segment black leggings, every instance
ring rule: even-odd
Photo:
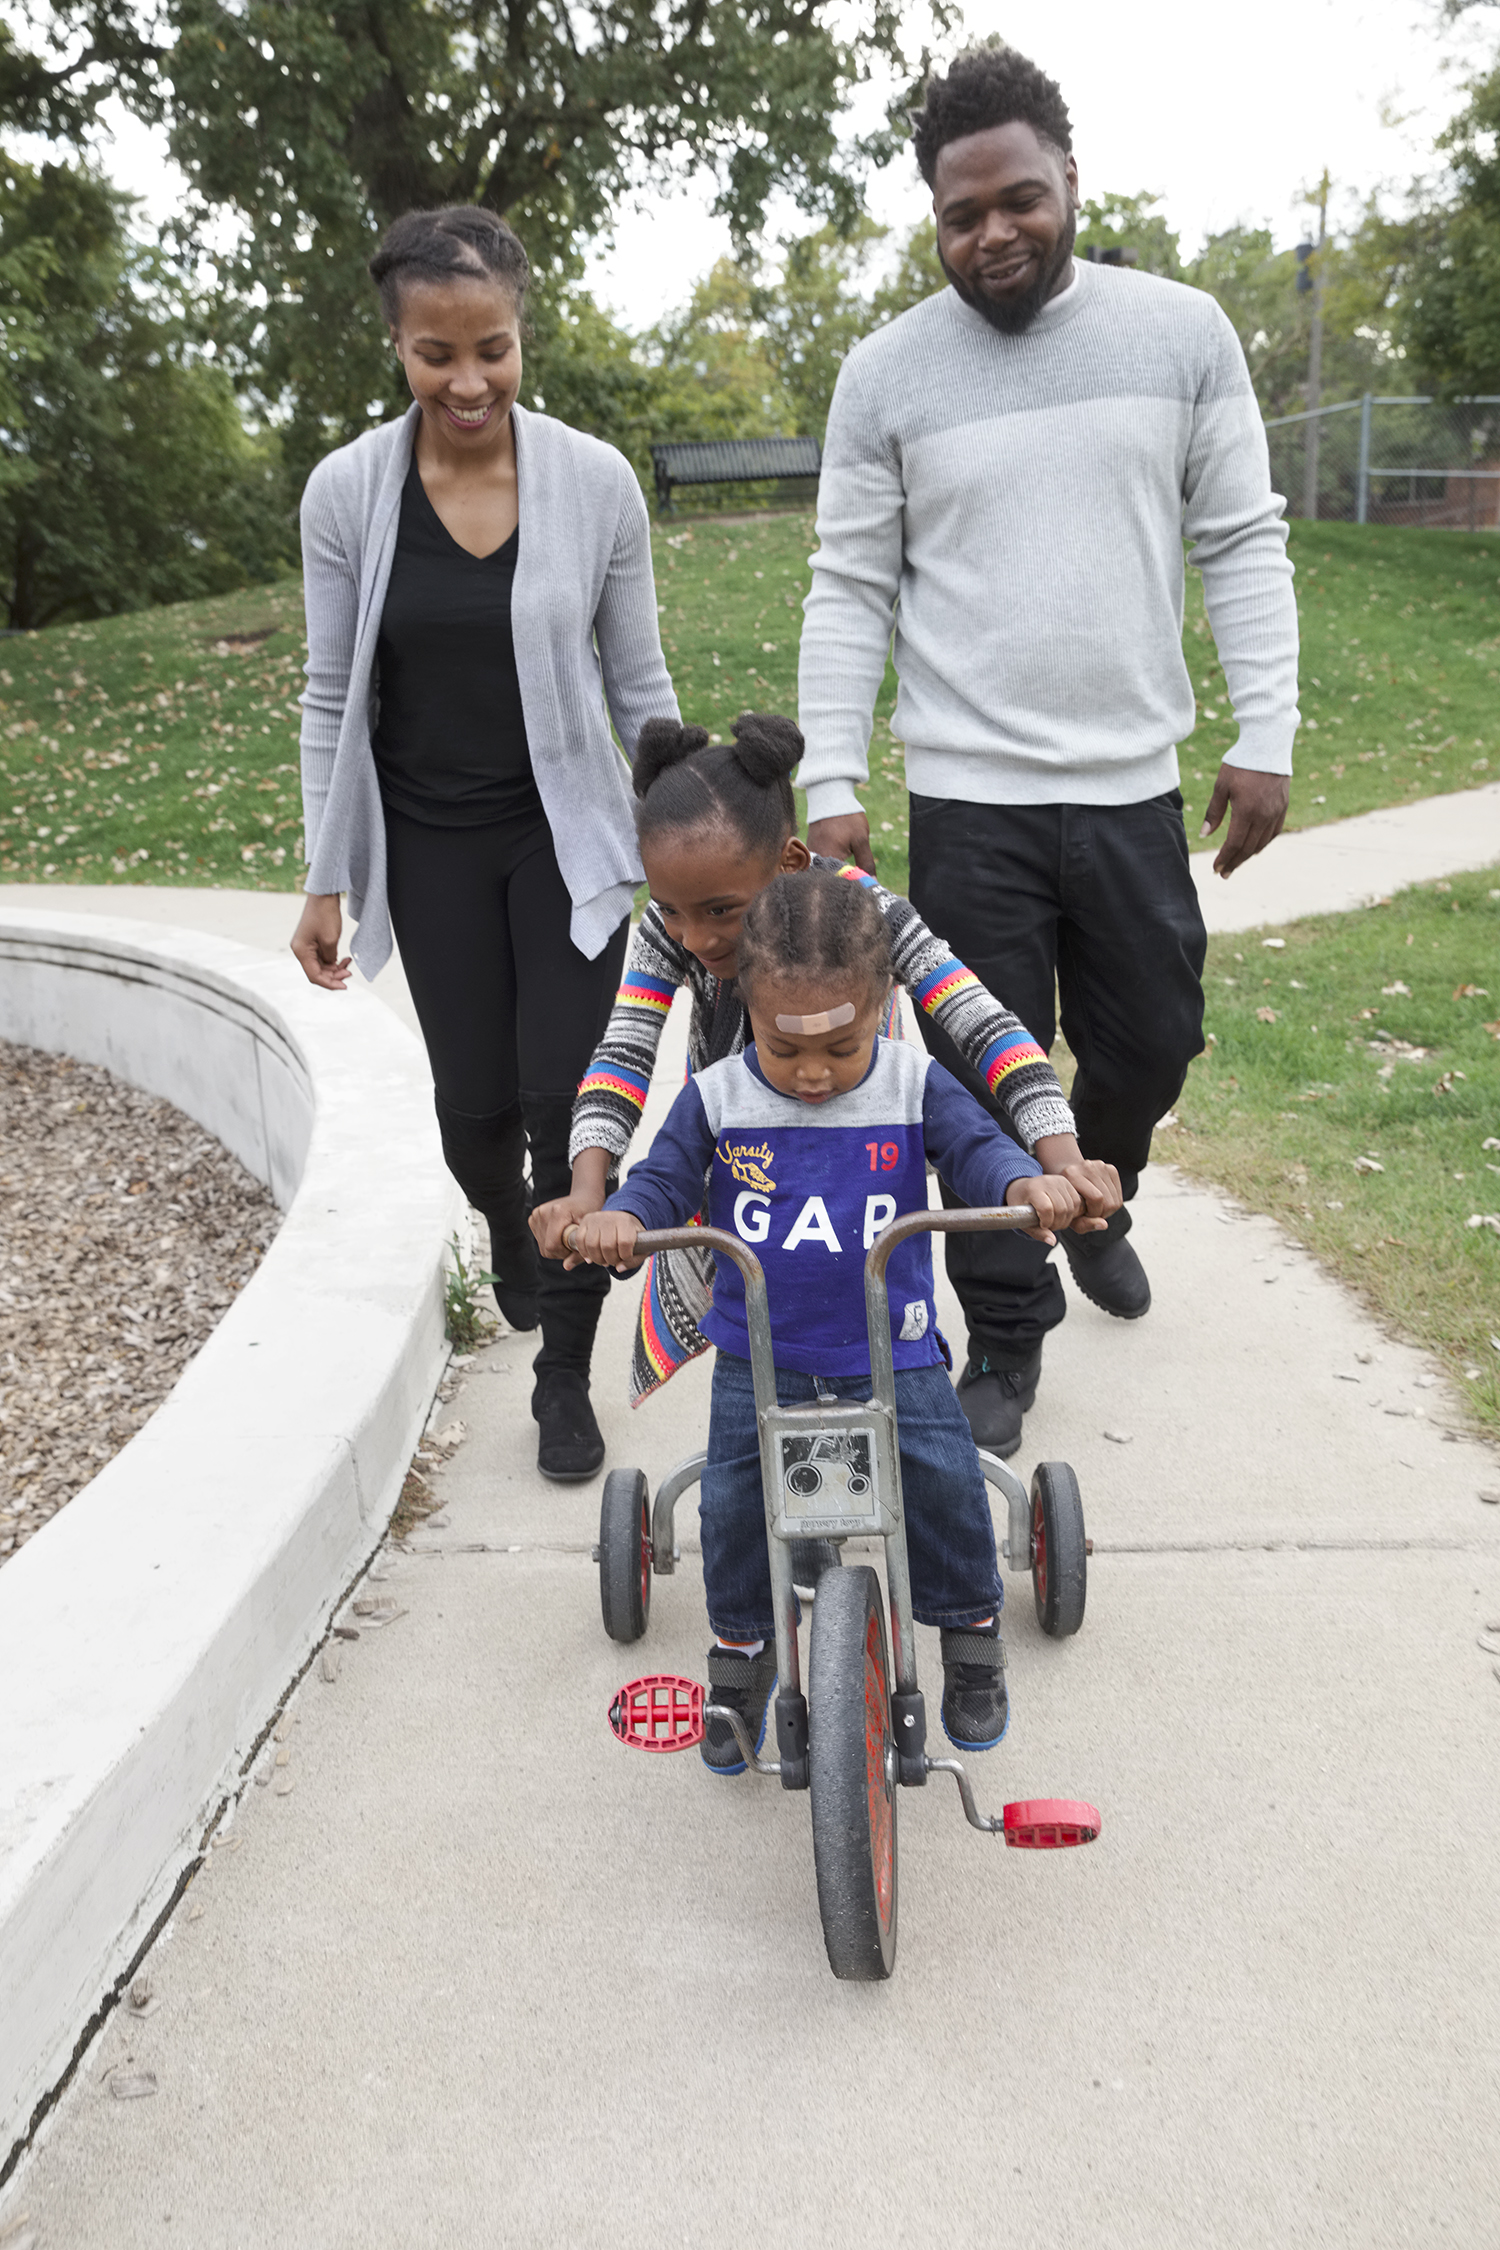
[[[445,1160],[472,1203],[487,1216],[494,1269],[505,1271],[525,1255],[525,1153],[530,1152],[531,1196],[540,1203],[567,1194],[571,1178],[567,1149],[575,1091],[604,1030],[624,962],[628,916],[595,959],[586,959],[570,940],[571,898],[560,872],[545,816],[468,828],[428,826],[386,807],[385,813],[390,917],[432,1069]],[[584,1266],[565,1274],[560,1262],[540,1261],[541,1350],[534,1364],[538,1375],[566,1366],[587,1374],[595,1329],[609,1283],[605,1269]]]

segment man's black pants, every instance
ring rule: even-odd
[[[1082,1153],[1115,1164],[1127,1199],[1135,1194],[1157,1121],[1171,1108],[1202,1045],[1204,926],[1189,866],[1180,792],[1125,806],[1004,806],[911,796],[910,897],[928,924],[1049,1051],[1056,1035],[1059,994],[1061,1027],[1078,1065],[1071,1096]],[[1014,1234],[948,1236],[946,1267],[968,1321],[970,1356],[1001,1370],[1019,1368],[1066,1312],[1064,1292],[1045,1247]],[[931,1053],[1000,1118],[988,1090],[943,1033],[923,1018],[922,1029]],[[1128,1230],[1128,1211],[1111,1225],[1116,1234]]]

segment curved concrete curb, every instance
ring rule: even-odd
[[[82,2030],[166,1903],[270,1711],[322,1633],[333,1601],[382,1535],[445,1361],[442,1253],[463,1212],[441,1160],[424,1057],[414,1039],[367,993],[327,994],[308,985],[295,965],[224,940],[94,915],[0,912],[0,1036],[94,1062],[175,1103],[223,1141],[271,1190],[287,1215],[264,1262],[149,1424],[0,1574],[0,2165],[66,2067]]]

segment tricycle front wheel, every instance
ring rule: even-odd
[[[830,1966],[840,1980],[876,1981],[889,1977],[894,1966],[897,1934],[896,1762],[891,1730],[891,1690],[883,1600],[878,1577],[867,1565],[826,1572],[819,1581],[810,1648],[809,1743],[812,1828],[819,1907]]]
[[[623,1468],[609,1472],[602,1493],[598,1555],[602,1617],[606,1633],[616,1642],[631,1643],[643,1636],[649,1619],[652,1558],[649,1494],[646,1476],[637,1469]]]

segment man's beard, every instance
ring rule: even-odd
[[[1052,295],[1071,260],[1076,236],[1076,215],[1071,211],[1053,252],[1025,293],[998,302],[969,287],[938,253],[940,263],[954,291],[994,329],[1004,335],[1021,335],[1032,325]]]

